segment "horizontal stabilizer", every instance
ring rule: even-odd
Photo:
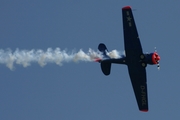
[[[105,75],[109,75],[111,70],[111,64],[112,63],[108,62],[103,61],[102,63],[101,61],[101,67],[102,71]]]

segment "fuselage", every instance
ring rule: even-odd
[[[147,65],[147,64],[151,65],[158,64],[160,59],[160,56],[155,52],[153,53],[151,53],[147,54],[147,53],[140,56],[139,59],[140,60],[134,61],[132,62],[139,62],[143,63]],[[109,58],[99,61],[100,62],[108,62],[118,64],[123,64],[127,65],[130,64],[131,61],[127,61],[127,60],[126,56],[124,56],[122,57],[117,59],[113,58]]]

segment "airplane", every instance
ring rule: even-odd
[[[160,59],[160,57],[157,52],[156,50],[152,53],[145,53],[144,55],[142,48],[137,30],[131,7],[130,6],[126,6],[122,8],[123,26],[124,39],[125,55],[120,58],[116,59],[114,58],[110,58],[107,53],[108,53],[108,50],[104,43],[100,43],[98,47],[99,51],[102,53],[103,57],[102,59],[99,58],[95,60],[95,61],[100,63],[102,72],[106,75],[109,75],[111,70],[111,64],[113,63],[118,64],[122,64],[127,65],[129,74],[134,92],[138,106],[139,110],[143,112],[148,112],[148,100],[147,85],[146,70],[147,64],[153,65],[157,65],[158,69],[160,69],[159,63]]]

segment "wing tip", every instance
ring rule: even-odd
[[[145,112],[148,112],[148,109],[143,109],[139,111]]]
[[[130,9],[132,8],[130,6],[126,6],[121,9],[125,10]]]

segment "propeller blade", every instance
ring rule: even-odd
[[[158,70],[160,70],[160,67],[159,60],[157,66]]]
[[[159,69],[157,70],[160,70],[160,66],[156,67]]]
[[[154,49],[156,53],[157,51],[156,47],[155,46]]]

